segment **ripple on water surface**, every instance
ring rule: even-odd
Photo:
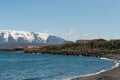
[[[98,72],[102,70],[109,69],[116,64],[114,63],[116,62],[103,59],[95,58],[91,58],[79,56],[73,56],[55,55],[49,55],[37,54],[33,54],[17,53],[1,52],[0,55],[0,80],[61,80],[69,77],[83,75]]]

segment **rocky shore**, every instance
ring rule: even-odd
[[[99,74],[91,76],[83,77],[72,79],[73,80],[120,80],[120,66],[118,67],[113,69],[109,71],[103,72]]]
[[[92,76],[80,77],[73,79],[70,80],[120,80],[120,64],[119,66],[111,70],[103,72],[99,74],[93,75]],[[120,56],[117,56],[117,60],[120,60]],[[112,57],[112,59],[116,59],[116,57]]]
[[[82,77],[76,78],[71,80],[120,80],[120,64],[119,66],[111,70],[103,72],[102,73],[90,76]],[[119,52],[115,52],[113,53],[109,53],[108,55],[108,53],[103,57],[116,60],[120,60],[120,56]]]
[[[47,54],[52,54],[63,55],[67,55],[80,56],[80,55],[90,57],[101,57],[99,58],[103,57],[106,58],[119,60],[120,56],[119,58],[120,54],[120,52],[118,51],[99,51],[91,50],[87,51],[89,50],[84,51],[80,50],[49,50],[35,49],[25,49],[24,52],[27,53],[34,53],[38,54],[36,53]]]

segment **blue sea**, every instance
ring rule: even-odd
[[[85,75],[98,72],[104,70],[108,70],[112,68],[116,64],[115,61],[105,60],[107,59],[94,58],[79,56],[71,56],[59,55],[41,54],[31,54],[19,52],[0,52],[0,80],[69,80],[69,79],[74,77],[77,76]]]

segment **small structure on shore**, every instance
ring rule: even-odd
[[[37,46],[27,46],[27,48],[32,49],[30,48],[35,49],[40,48]]]
[[[104,39],[93,39],[90,41],[94,42],[103,41],[108,41]]]
[[[74,43],[74,41],[66,41],[66,44],[70,44]]]
[[[36,46],[20,46],[17,48],[22,49],[26,49],[24,48],[33,49],[38,49],[40,47]]]
[[[82,39],[81,40],[77,40],[76,43],[84,43],[93,42],[104,41],[108,41],[104,39],[94,39],[90,40]]]
[[[17,48],[21,49],[28,48],[25,46],[20,46]]]
[[[80,39],[82,40],[77,40],[76,43],[86,43],[91,41],[89,40],[84,40]]]

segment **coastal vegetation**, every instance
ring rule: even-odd
[[[96,39],[92,40],[78,40],[75,42],[70,42],[69,40],[69,43],[56,45],[46,45],[42,46],[39,48],[19,48],[5,49],[1,49],[0,51],[7,51],[11,52],[16,51],[22,51],[26,53],[34,53],[49,54],[65,55],[71,55],[78,56],[80,55],[92,57],[104,57],[111,58],[116,57],[120,55],[120,40],[109,40],[109,41],[102,39]]]
[[[115,54],[119,54],[120,52],[120,40],[111,40],[109,41],[102,39],[98,40],[92,40],[85,42],[84,41],[82,42],[77,41],[74,43],[70,43],[58,45],[51,45],[45,46],[41,48],[35,49],[24,49],[24,52],[29,53],[35,53],[50,54],[55,54],[70,55],[81,55],[85,56],[98,57],[112,57],[114,53]]]

